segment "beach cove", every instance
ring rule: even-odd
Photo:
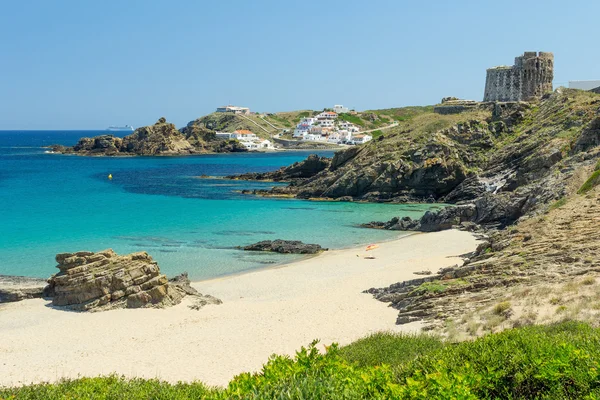
[[[362,291],[374,287],[380,287],[417,277],[413,272],[437,269],[462,262],[457,256],[475,250],[478,241],[470,233],[452,230],[436,233],[416,234],[383,243],[376,250],[366,253],[364,247],[332,251],[278,268],[269,268],[243,274],[196,282],[192,285],[203,293],[209,293],[223,300],[223,304],[207,306],[199,310],[188,309],[186,301],[169,309],[126,309],[92,313],[69,312],[50,308],[47,300],[35,299],[0,305],[0,324],[3,328],[0,352],[4,356],[0,365],[0,385],[19,385],[33,382],[56,381],[64,377],[93,376],[115,373],[131,377],[160,378],[171,382],[200,380],[210,385],[226,385],[229,380],[241,372],[259,370],[271,354],[291,354],[318,338],[324,346],[336,341],[343,345],[377,331],[419,332],[420,322],[396,326],[397,311]],[[377,258],[364,259],[367,254]]]

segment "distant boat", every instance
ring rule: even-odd
[[[124,125],[126,126],[110,126],[105,130],[110,131],[134,131],[134,129],[133,127],[129,125]]]

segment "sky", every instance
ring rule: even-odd
[[[434,104],[445,96],[482,100],[486,68],[498,65],[512,65],[514,57],[525,51],[552,51],[555,56],[555,86],[568,84],[569,80],[600,79],[600,52],[598,48],[598,20],[600,1],[504,0],[500,2],[459,0],[406,1],[402,0],[339,1],[247,0],[210,1],[202,0],[114,0],[92,1],[70,0],[0,0],[0,130],[71,129],[103,129],[110,125],[148,126],[162,116],[179,127],[226,104],[250,107],[252,111],[271,112],[330,107],[338,103],[359,110]]]

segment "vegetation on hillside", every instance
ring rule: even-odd
[[[200,383],[169,384],[158,380],[130,379],[114,376],[71,380],[53,384],[44,384],[0,389],[0,398],[15,399],[215,399],[463,399],[498,398],[525,399],[545,398],[552,399],[575,398],[597,399],[600,395],[600,331],[582,323],[569,322],[555,325],[520,328],[486,336],[471,342],[451,344],[427,335],[412,336],[389,334],[376,334],[342,348],[332,344],[324,354],[318,351],[317,341],[297,352],[295,358],[273,355],[258,374],[244,373],[233,379],[225,389],[210,388]]]

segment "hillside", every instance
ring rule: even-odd
[[[181,131],[185,134],[193,129],[204,129],[212,131],[232,132],[239,129],[248,129],[260,136],[267,139],[276,134],[281,134],[283,130],[290,130],[282,135],[283,138],[291,139],[293,130],[302,118],[315,116],[323,111],[303,110],[294,111],[263,114],[237,115],[230,113],[212,113],[189,122]],[[432,106],[424,107],[408,107],[345,113],[338,116],[340,120],[347,121],[359,126],[361,130],[374,130],[387,127],[397,122],[406,121],[420,114],[431,112]],[[376,137],[384,132],[376,131],[371,134]]]

